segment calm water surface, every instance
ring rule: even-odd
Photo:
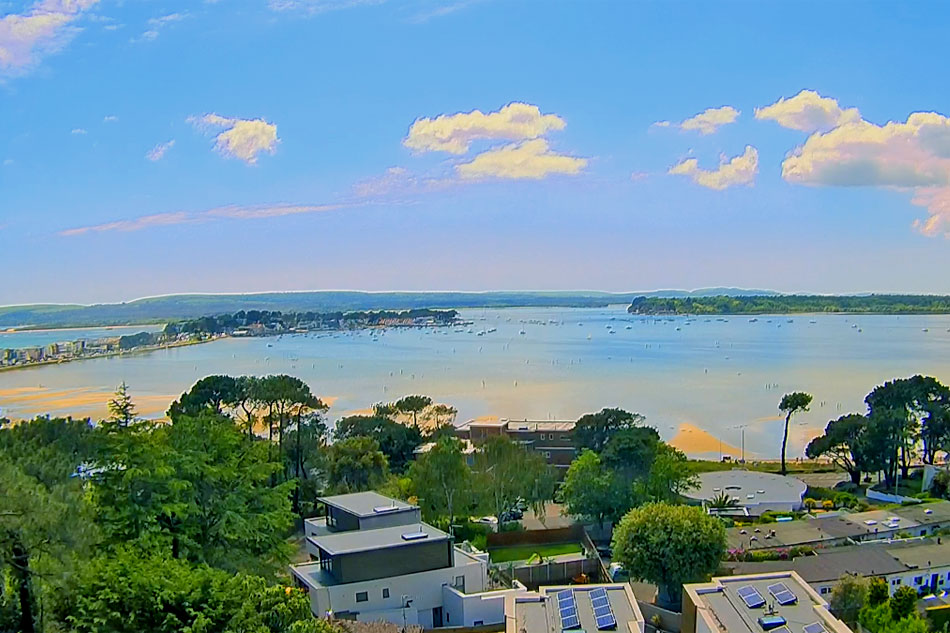
[[[789,454],[799,455],[808,439],[832,417],[863,409],[863,399],[870,389],[887,379],[924,372],[950,384],[950,316],[864,316],[814,315],[741,317],[646,318],[626,314],[624,305],[603,309],[535,309],[461,310],[472,326],[434,330],[405,329],[297,335],[274,338],[235,339],[132,356],[100,359],[0,373],[0,404],[7,415],[31,415],[44,406],[58,414],[64,402],[43,404],[9,395],[41,387],[48,390],[111,390],[124,379],[135,395],[160,401],[186,390],[196,379],[213,373],[244,374],[289,373],[306,380],[318,395],[335,398],[331,418],[410,393],[423,393],[459,408],[459,421],[485,415],[539,419],[571,419],[609,405],[639,412],[668,439],[684,424],[693,424],[737,446],[744,425],[746,451],[765,457],[777,456],[782,424],[776,405],[786,391],[803,390],[815,395],[811,411],[792,423]],[[0,347],[11,346],[10,338],[37,334],[1,334]]]

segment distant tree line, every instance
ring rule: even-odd
[[[266,328],[285,330],[301,327],[316,329],[344,329],[376,326],[389,322],[428,320],[441,325],[450,324],[456,320],[458,312],[454,310],[411,309],[400,311],[381,310],[377,311],[332,312],[289,312],[258,310],[242,310],[235,313],[204,317],[166,324],[164,331],[165,335],[190,334],[214,334],[227,333],[241,327],[262,326]]]
[[[819,296],[813,295],[739,296],[721,296],[671,298],[642,296],[635,298],[628,309],[629,313],[650,315],[675,314],[693,314],[697,315],[730,314],[840,313],[931,314],[950,314],[950,296],[922,295]]]

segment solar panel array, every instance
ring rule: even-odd
[[[561,619],[562,629],[567,630],[580,628],[580,623],[577,611],[577,606],[573,590],[568,589],[557,592],[557,596],[560,619]]]
[[[598,630],[604,630],[615,629],[617,626],[617,621],[610,604],[605,587],[598,587],[588,591],[591,601],[595,620]]]
[[[768,586],[768,590],[778,603],[783,606],[796,603],[797,601],[797,597],[785,584],[780,582]]]
[[[739,596],[749,608],[758,608],[764,606],[766,602],[765,600],[756,588],[750,585],[748,585],[738,588],[737,593]]]
[[[807,625],[803,628],[804,633],[827,633],[827,631],[821,622],[816,622],[811,624]]]

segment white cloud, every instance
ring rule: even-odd
[[[403,144],[416,152],[439,151],[460,155],[468,151],[472,142],[479,139],[494,140],[522,140],[538,138],[551,131],[563,129],[566,124],[562,118],[553,114],[542,114],[538,106],[514,101],[495,112],[483,113],[479,110],[449,115],[441,115],[435,118],[420,118],[413,123]]]
[[[640,182],[648,179],[650,174],[648,172],[638,171],[633,171],[630,176],[630,180],[634,182]]]
[[[827,131],[844,124],[860,121],[862,116],[857,108],[842,109],[834,98],[822,97],[817,91],[804,90],[789,99],[782,98],[772,105],[755,109],[755,118],[762,120],[773,120],[784,127],[805,132]]]
[[[117,122],[119,119],[119,117],[114,115],[108,115],[103,118],[104,123],[105,122]]]
[[[83,128],[75,128],[71,130],[71,134],[76,135],[86,135],[88,131]]]
[[[198,117],[189,117],[188,121],[200,129],[213,128],[226,128],[215,136],[215,149],[223,156],[242,160],[249,164],[255,164],[259,155],[264,152],[274,154],[279,140],[277,136],[277,126],[262,119],[250,119],[228,118],[211,113]]]
[[[148,160],[155,162],[160,160],[164,157],[165,153],[173,147],[175,143],[174,139],[167,142],[158,144],[148,151],[145,156]]]
[[[73,24],[83,12],[97,4],[98,0],[42,0],[35,3],[28,9],[20,13],[11,13],[0,18],[0,74],[15,75],[25,73],[35,66],[44,55],[59,51],[78,30]]]
[[[274,205],[240,206],[235,205],[218,207],[195,213],[181,211],[148,215],[135,218],[73,228],[58,232],[62,236],[76,236],[90,233],[113,232],[132,232],[160,226],[168,226],[224,219],[250,220],[331,211],[344,208],[349,205],[337,204],[307,205],[303,204],[276,204]]]
[[[711,189],[722,190],[734,185],[752,185],[758,170],[758,153],[755,147],[750,145],[745,148],[744,153],[730,159],[725,156],[721,157],[719,168],[715,170],[707,170],[699,168],[697,159],[689,158],[671,167],[667,173],[671,174],[688,176],[697,184]]]
[[[734,122],[741,112],[730,106],[723,106],[718,108],[710,108],[690,118],[688,118],[677,124],[672,123],[669,121],[659,121],[654,123],[653,126],[660,127],[677,127],[683,130],[690,131],[696,130],[702,135],[708,135],[717,131],[720,127]]]
[[[587,166],[587,159],[558,154],[550,150],[547,142],[543,139],[534,139],[519,143],[511,144],[479,154],[470,162],[457,165],[456,170],[459,176],[464,179],[474,180],[490,178],[519,179],[541,179],[553,174],[577,174]]]
[[[782,163],[782,173],[785,180],[797,184],[816,186],[852,186],[887,187],[913,190],[913,204],[927,208],[931,216],[926,220],[919,220],[913,224],[923,235],[947,234],[950,220],[950,118],[934,112],[920,112],[909,115],[906,122],[890,122],[881,126],[863,120],[847,123],[824,133],[814,133]]]
[[[380,176],[365,180],[354,185],[353,190],[354,195],[360,198],[373,198],[424,193],[445,189],[457,184],[456,179],[417,175],[402,167],[391,167]]]
[[[167,24],[180,21],[190,16],[187,12],[183,13],[177,12],[158,17],[149,19],[147,22],[149,28],[141,34],[140,39],[145,40],[153,40],[157,38],[161,31]]]
[[[272,10],[279,11],[297,11],[305,13],[309,15],[315,15],[338,10],[383,4],[387,0],[269,0],[269,6]]]

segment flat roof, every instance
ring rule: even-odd
[[[360,517],[374,516],[387,512],[397,512],[417,509],[417,507],[400,500],[385,496],[373,491],[366,491],[318,498],[317,501]],[[395,508],[395,510],[388,509]]]
[[[416,523],[391,527],[368,530],[354,530],[334,533],[317,537],[308,537],[309,542],[332,556],[375,550],[416,545],[441,541],[448,541],[452,538],[446,533],[424,523]]]
[[[508,431],[513,432],[524,431],[528,432],[543,431],[560,431],[565,432],[572,431],[577,424],[573,421],[541,421],[519,420],[508,420]]]
[[[907,530],[920,526],[917,522],[897,514],[895,510],[874,510],[844,515],[844,518],[854,524],[864,529],[866,535],[871,535],[876,534],[882,531],[903,530]]]
[[[798,545],[813,544],[819,545],[826,542],[836,541],[847,538],[855,538],[866,534],[866,530],[841,517],[831,517],[818,519],[806,519],[728,528],[726,529],[728,546],[737,549],[765,549]]]
[[[931,525],[937,523],[950,523],[950,501],[940,501],[936,502],[926,503],[905,506],[894,508],[893,513],[900,516],[916,522],[921,525]]]
[[[886,545],[887,551],[905,567],[904,571],[916,569],[926,569],[932,567],[940,567],[950,565],[950,541],[938,543],[934,540],[929,539],[923,542],[917,541],[894,543]]]
[[[591,633],[598,632],[590,592],[602,588],[605,592],[612,612],[617,622],[616,631],[631,631],[630,623],[643,623],[644,619],[631,589],[626,584],[596,584],[594,585],[548,586],[539,588],[537,592],[514,596],[506,606],[506,618],[510,618],[514,621],[515,631],[529,633],[562,633],[563,628],[557,594],[562,591],[572,590],[580,629],[575,633]],[[508,613],[508,604],[513,606],[513,613]],[[639,626],[632,629],[639,630]]]
[[[697,600],[697,619],[704,616],[714,624],[713,630],[722,630],[731,633],[762,633],[763,628],[757,619],[771,615],[783,618],[789,630],[796,633],[803,631],[804,627],[820,621],[829,633],[850,633],[850,629],[827,611],[827,603],[822,599],[792,570],[772,573],[713,578],[712,582],[686,585],[684,589]],[[782,606],[774,597],[767,587],[782,582],[797,599],[794,603]],[[749,608],[738,592],[747,587],[753,587],[766,602],[757,608]]]
[[[737,574],[745,575],[777,572],[790,570],[797,572],[807,583],[819,583],[834,582],[846,574],[857,574],[861,576],[881,576],[906,571],[905,566],[890,553],[882,544],[835,547],[818,551],[815,555],[801,556],[785,561],[747,562],[729,563],[729,567]]]
[[[722,493],[737,499],[741,506],[753,506],[775,504],[800,504],[807,488],[803,482],[792,477],[740,469],[702,473],[698,476],[699,486],[685,492],[684,495],[697,501],[712,499]]]

